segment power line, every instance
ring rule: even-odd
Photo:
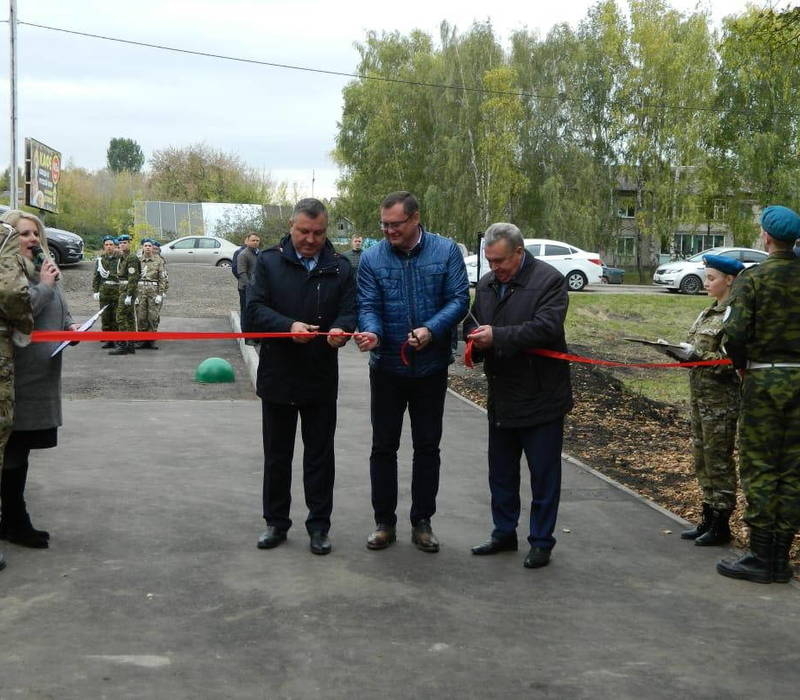
[[[551,95],[529,92],[493,90],[486,88],[462,85],[437,83],[338,71],[238,57],[127,39],[34,23],[18,20],[18,24],[45,30],[129,45],[220,60],[341,77],[447,90],[453,90],[480,94],[551,100],[573,101],[562,94]],[[732,114],[749,114],[753,110],[743,109],[722,110],[716,107],[697,105],[669,105],[661,103],[644,104],[644,100],[641,106],[666,111],[697,112],[706,112]],[[780,111],[772,113],[776,116],[800,116],[799,112]]]

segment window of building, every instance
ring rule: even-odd
[[[620,258],[633,258],[636,254],[636,239],[632,237],[622,237],[617,239],[617,253]]]
[[[689,257],[702,251],[710,248],[724,246],[724,235],[720,234],[690,234],[678,233],[674,235],[674,246],[675,254],[681,257]]]
[[[723,221],[727,214],[728,208],[727,204],[724,200],[720,199],[715,199],[713,202],[713,221]]]
[[[635,218],[635,205],[631,204],[624,204],[618,208],[618,216],[621,218]]]

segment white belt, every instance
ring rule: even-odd
[[[800,363],[777,362],[771,363],[748,361],[747,364],[747,369],[758,369],[781,368],[800,368]]]
[[[159,283],[157,281],[143,280],[139,280],[138,284],[147,284],[154,285]]]
[[[104,283],[102,284],[117,285],[120,283],[117,281],[109,280],[106,280],[102,282]]]

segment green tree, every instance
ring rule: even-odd
[[[107,166],[110,171],[117,173],[124,171],[128,171],[136,173],[140,172],[145,160],[142,150],[137,142],[128,138],[111,138],[107,152]]]

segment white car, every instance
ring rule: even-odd
[[[704,290],[705,268],[703,262],[703,255],[718,255],[740,260],[747,268],[764,261],[769,255],[765,252],[750,248],[734,247],[716,247],[701,252],[687,259],[667,263],[658,267],[653,276],[653,283],[664,287],[671,293],[697,294]]]
[[[553,266],[566,277],[568,286],[571,291],[580,291],[588,284],[600,284],[602,280],[602,261],[597,253],[587,252],[563,242],[545,239],[524,239],[525,247],[535,257]],[[478,255],[472,255],[464,258],[470,284],[475,285],[479,279],[478,270]],[[480,270],[480,277],[489,271],[488,261],[482,255]]]
[[[240,246],[221,238],[206,236],[186,236],[167,243],[162,244],[160,252],[163,258],[169,263],[201,263],[215,265],[219,267],[231,267],[233,255]]]

